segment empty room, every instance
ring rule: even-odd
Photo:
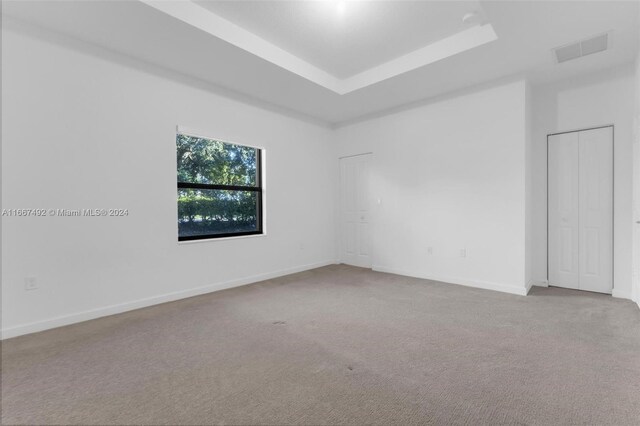
[[[2,0],[1,31],[1,142],[2,149],[1,424],[14,425],[593,425],[636,426],[640,424],[640,1],[628,1],[122,0]]]

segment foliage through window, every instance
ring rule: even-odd
[[[262,233],[261,149],[222,142],[217,140],[178,133],[176,138],[177,152],[178,224],[179,240],[189,240],[258,234]]]

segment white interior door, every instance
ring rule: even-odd
[[[549,225],[549,284],[564,287],[611,294],[613,282],[613,127],[603,128],[550,136],[548,141]]]
[[[633,147],[633,202],[634,206],[633,211],[634,227],[633,234],[633,290],[632,295],[635,301],[640,304],[640,114],[635,121],[635,131]]]
[[[370,186],[370,154],[366,154],[340,159],[341,211],[341,263],[367,268],[371,268],[370,207],[371,203]]]
[[[611,294],[613,285],[613,130],[612,126],[593,130],[579,132],[580,158],[580,215],[579,219],[580,229],[580,289]]]
[[[548,226],[549,232],[548,239],[548,264],[549,284],[575,289],[579,289],[580,282],[579,270],[579,139],[577,132],[550,136],[548,142]]]

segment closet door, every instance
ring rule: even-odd
[[[597,292],[612,293],[613,275],[613,253],[612,249],[613,233],[613,127],[607,127],[599,129],[579,132],[580,164],[580,267],[580,289]]]
[[[341,262],[347,264],[371,269],[370,204],[370,172],[371,154],[365,154],[340,159],[341,175],[340,179],[341,195]]]
[[[550,285],[576,289],[580,289],[579,201],[579,137],[577,132],[549,136],[548,143],[548,277]]]
[[[597,292],[612,293],[613,274],[613,127],[596,129],[548,136],[548,279],[550,285]]]

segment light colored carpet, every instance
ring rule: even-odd
[[[640,425],[640,311],[635,304],[603,295],[560,289],[534,288],[528,298],[337,265],[5,341],[2,348],[2,420],[4,424],[479,424],[537,424]]]

